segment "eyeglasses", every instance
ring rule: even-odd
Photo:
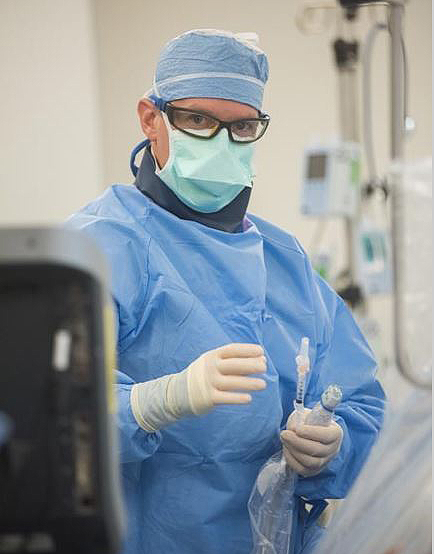
[[[172,126],[188,135],[203,139],[210,139],[217,135],[222,128],[227,128],[230,141],[241,143],[250,143],[255,141],[262,137],[266,130],[270,121],[270,116],[261,113],[259,118],[249,118],[226,122],[220,120],[211,116],[181,108],[176,107],[168,103],[165,107],[164,110]]]

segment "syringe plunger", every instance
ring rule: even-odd
[[[322,404],[327,410],[333,411],[336,407],[342,400],[342,389],[337,385],[330,385],[322,394],[321,398]]]
[[[307,337],[303,337],[301,341],[300,348],[299,352],[296,358],[297,370],[300,371],[309,371],[309,340]]]

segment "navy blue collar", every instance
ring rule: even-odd
[[[136,173],[135,186],[144,194],[161,207],[182,219],[195,221],[212,228],[232,233],[241,231],[243,219],[245,215],[251,192],[251,187],[246,187],[226,206],[217,212],[211,213],[204,213],[198,212],[190,208],[180,201],[176,196],[155,173],[155,162],[148,143],[142,143],[145,149],[140,167]],[[134,155],[139,151],[135,148]]]

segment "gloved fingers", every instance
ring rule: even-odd
[[[231,343],[218,348],[215,350],[216,356],[223,359],[228,358],[253,358],[265,355],[263,349],[259,344],[241,343]]]
[[[298,464],[299,468],[298,473],[303,472],[300,474],[307,476],[307,475],[311,476],[317,474],[321,471],[328,461],[328,458],[317,458],[313,457],[294,451],[287,451],[288,456],[291,460],[291,464],[295,465]]]
[[[320,456],[316,456],[309,452],[306,452],[295,447],[291,444],[283,440],[282,439],[283,448],[287,450],[302,466],[310,470],[317,470],[330,460],[335,452],[335,448],[328,448],[324,454]]]
[[[213,405],[220,404],[245,404],[250,403],[252,399],[251,395],[246,393],[241,393],[229,392],[217,390],[213,390],[211,396],[212,401]]]
[[[220,375],[221,376],[216,376],[213,380],[213,384],[218,390],[223,391],[263,390],[266,386],[266,383],[263,379],[238,376],[232,376],[228,375],[224,376]]]
[[[338,441],[342,440],[343,435],[343,431],[341,427],[333,420],[327,427],[310,425],[302,425],[297,428],[296,432],[299,437],[319,442],[323,444],[332,444]]]
[[[231,358],[217,359],[216,365],[221,374],[226,375],[242,375],[258,373],[263,373],[267,370],[266,364],[266,360],[264,356],[260,356],[253,358]]]
[[[301,438],[294,432],[290,430],[280,432],[281,439],[284,446],[294,452],[299,452],[313,457],[324,458],[333,454],[335,447],[334,443],[326,445],[319,442]]]
[[[301,476],[306,477],[311,476],[317,473],[320,473],[321,470],[311,470],[302,465],[285,447],[283,451],[286,463],[294,472]]]

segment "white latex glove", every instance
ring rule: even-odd
[[[145,431],[152,432],[186,415],[199,415],[208,412],[217,404],[245,404],[250,402],[252,398],[250,394],[240,391],[257,391],[266,388],[265,379],[250,377],[254,374],[266,372],[266,361],[262,347],[256,344],[232,343],[207,352],[202,355],[181,372],[134,385],[131,392],[131,408],[137,422]]]
[[[334,420],[328,426],[302,425],[297,425],[295,410],[288,419],[287,424],[287,430],[282,431],[280,435],[282,443],[284,456],[289,467],[298,474],[304,477],[309,477],[319,474],[333,457],[337,454],[340,448],[343,436],[343,430]],[[311,411],[305,407],[305,416]]]
[[[263,379],[248,377],[253,374],[266,372],[266,363],[262,347],[255,344],[239,344],[233,343],[207,352],[201,356],[187,368],[187,379],[189,400],[193,413],[197,415],[208,412],[214,406],[218,404],[243,404],[251,402],[251,395],[235,391],[252,391],[261,390],[266,387],[266,383]]]

